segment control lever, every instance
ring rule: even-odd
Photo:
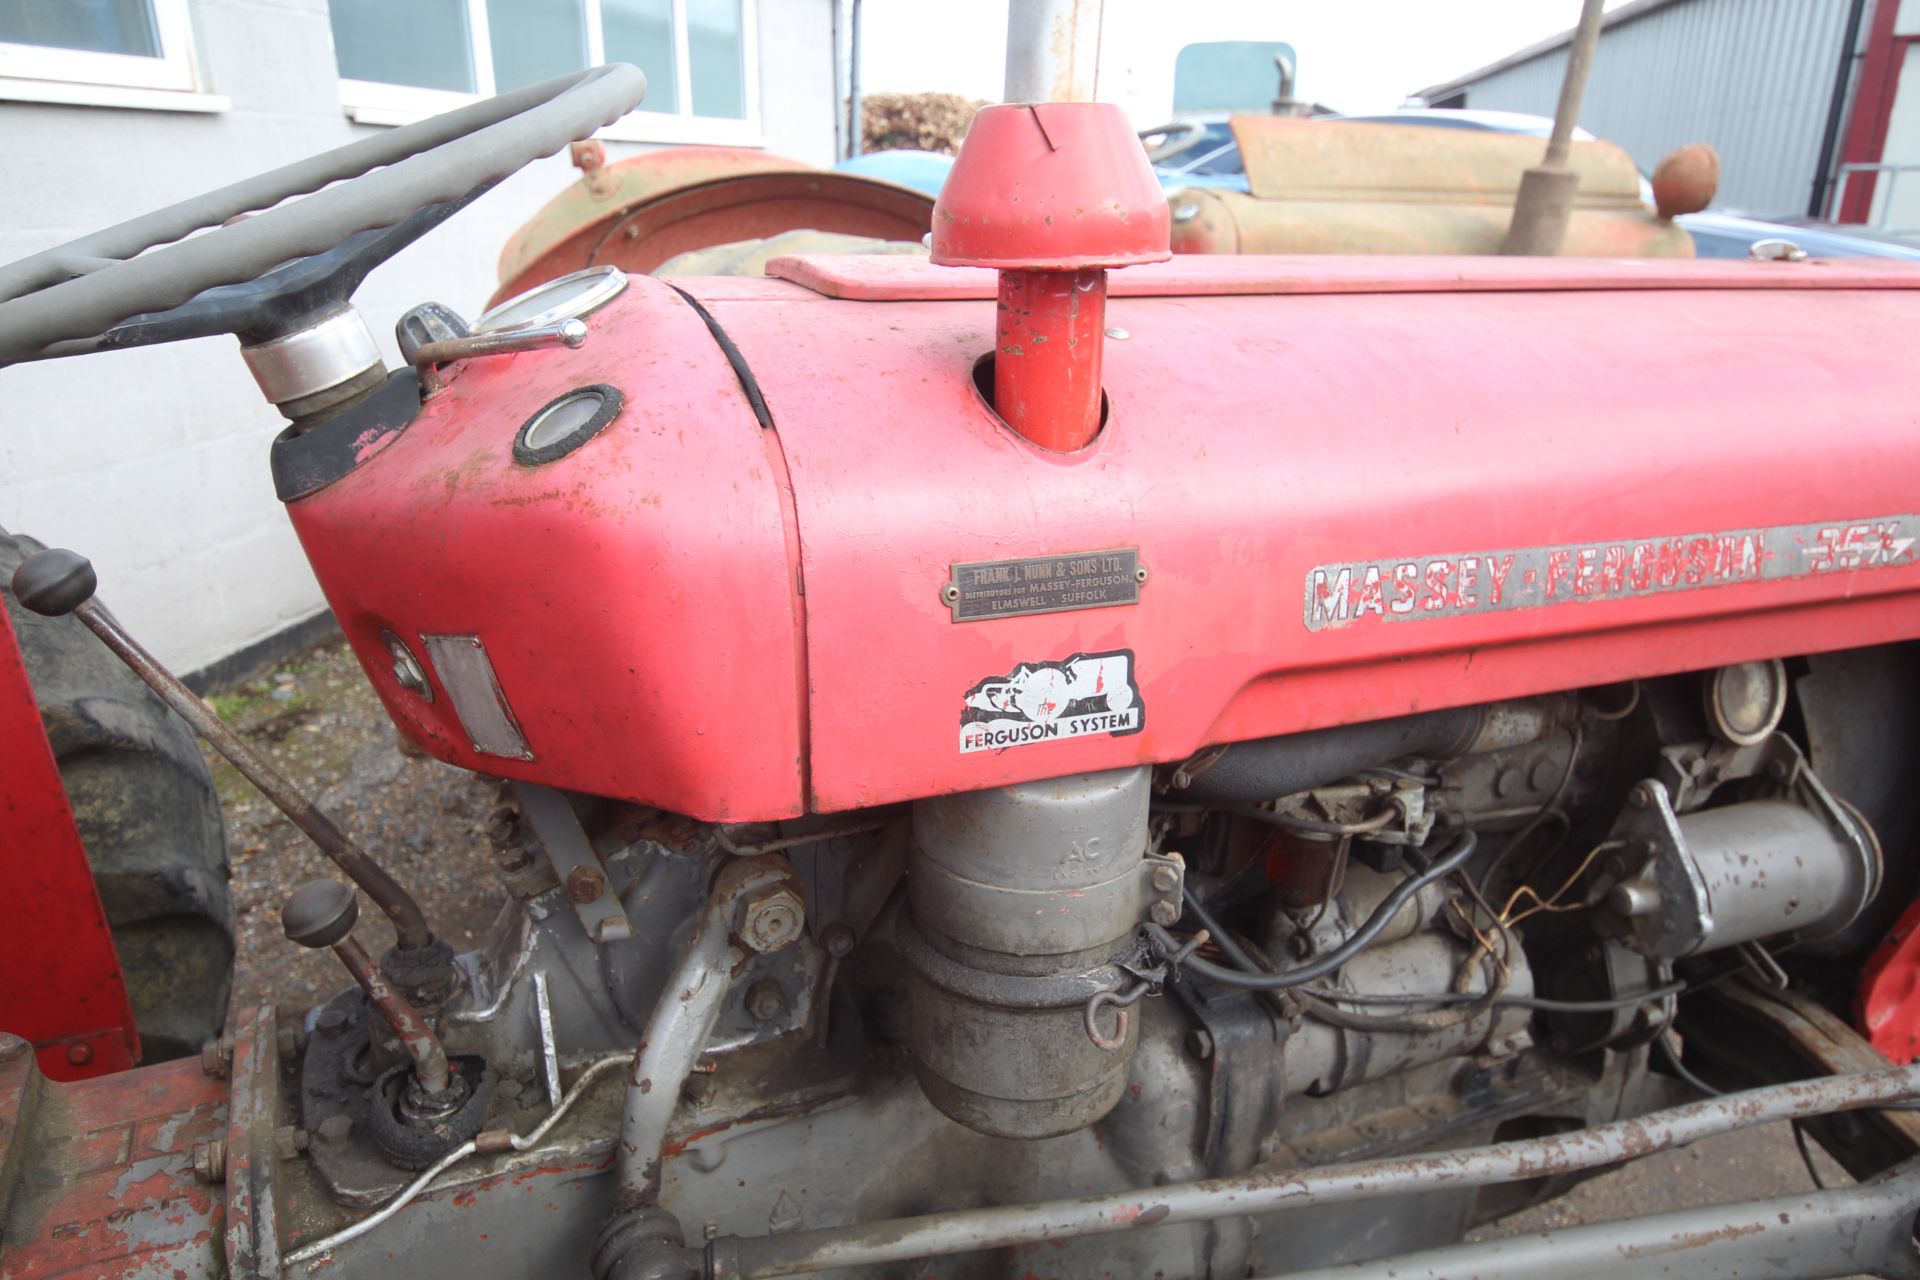
[[[379,906],[395,927],[398,945],[403,952],[419,951],[435,943],[422,911],[413,897],[290,781],[215,714],[211,708],[133,639],[107,610],[93,601],[98,579],[89,560],[75,552],[51,547],[27,557],[15,571],[12,582],[16,599],[31,612],[50,617],[74,614],[172,709],[179,714]]]
[[[315,879],[298,886],[288,897],[280,914],[287,939],[312,950],[331,948],[393,1032],[413,1063],[415,1083],[423,1094],[436,1098],[446,1095],[450,1085],[449,1060],[441,1041],[417,1009],[384,977],[365,949],[350,935],[358,917],[357,899],[352,889],[332,879]]]
[[[588,326],[576,317],[555,324],[476,334],[423,343],[414,350],[413,359],[418,374],[423,397],[430,397],[445,389],[437,365],[468,359],[558,347],[579,348],[588,338]]]

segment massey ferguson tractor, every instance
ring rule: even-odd
[[[1920,1274],[1920,1068],[1904,1066],[1920,1033],[1916,752],[1920,752],[1920,272],[1888,264],[1541,258],[1169,257],[1169,209],[1118,110],[1068,102],[983,109],[933,215],[930,256],[780,257],[765,277],[653,278],[602,265],[548,279],[470,322],[428,299],[399,322],[405,367],[387,369],[352,294],[369,271],[517,169],[620,117],[642,97],[642,75],[614,65],[504,96],[215,192],[0,270],[0,365],[227,333],[286,425],[271,449],[273,483],[341,626],[401,735],[429,755],[502,782],[490,829],[503,905],[482,946],[456,955],[400,883],[155,661],[101,603],[79,553],[34,550],[11,577],[22,609],[82,629],[250,778],[338,867],[284,903],[286,945],[332,950],[343,987],[320,1007],[250,1009],[196,1057],[63,1082],[82,1042],[0,1037],[0,1276],[45,1277],[1049,1278],[1819,1276]],[[1781,1120],[1828,1148],[1855,1184],[1463,1245],[1466,1232],[1627,1160]],[[14,920],[99,922],[45,738],[10,660],[5,793]]]

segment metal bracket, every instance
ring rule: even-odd
[[[551,864],[566,898],[572,906],[590,941],[601,943],[629,939],[635,934],[603,864],[595,853],[569,802],[561,793],[543,786],[523,782],[514,784],[514,790],[535,839]]]

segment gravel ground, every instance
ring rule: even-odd
[[[415,895],[435,931],[459,950],[473,945],[497,911],[500,897],[482,824],[496,802],[491,782],[406,750],[343,640],[306,651],[267,676],[212,700],[218,710]],[[237,935],[233,1009],[260,1003],[312,1004],[346,984],[348,976],[330,952],[306,952],[283,938],[279,909],[293,887],[314,876],[343,877],[295,827],[220,758],[207,749],[228,826]],[[375,955],[392,944],[391,929],[363,899],[358,938]]]
[[[482,823],[495,802],[493,783],[403,749],[397,734],[343,641],[308,651],[242,690],[213,699],[216,707],[417,895],[436,932],[459,949],[472,946],[493,917],[500,899]],[[288,892],[307,877],[337,873],[292,826],[222,760],[210,754],[228,825],[238,932],[234,1008],[256,1003],[312,1003],[340,988],[347,978],[330,953],[306,953],[283,939],[277,913]],[[1584,1183],[1569,1196],[1508,1219],[1478,1235],[1501,1236],[1657,1211],[1790,1194],[1812,1187],[1787,1126],[1778,1125],[1708,1141],[1642,1161]],[[392,941],[386,924],[363,916],[361,940],[376,953]],[[1823,1152],[1815,1152],[1830,1186],[1847,1179]]]

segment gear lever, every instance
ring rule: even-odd
[[[16,598],[30,611],[51,617],[73,614],[218,751],[378,905],[393,923],[401,951],[419,951],[435,941],[417,902],[393,877],[350,839],[339,827],[122,628],[109,612],[92,600],[98,580],[90,561],[74,551],[49,548],[27,557],[15,571],[12,583]]]
[[[298,886],[284,903],[281,915],[285,935],[296,944],[313,949],[331,948],[363,990],[369,1003],[379,1012],[413,1062],[415,1080],[421,1092],[432,1097],[445,1095],[449,1087],[449,1062],[443,1045],[417,1009],[385,979],[365,949],[350,935],[359,915],[354,890],[332,879],[315,879]]]

